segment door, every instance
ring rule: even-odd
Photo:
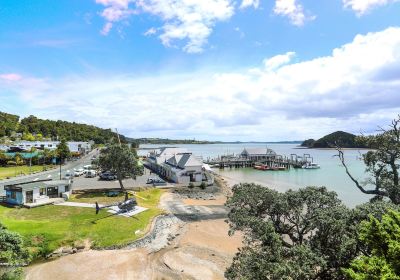
[[[33,191],[26,191],[26,202],[24,203],[33,203]]]

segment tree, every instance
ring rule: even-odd
[[[295,191],[291,190],[282,193],[254,184],[241,184],[233,187],[233,195],[228,200],[226,204],[230,210],[228,216],[231,234],[237,230],[244,232],[244,246],[235,257],[232,264],[224,274],[229,279],[344,279],[342,268],[348,268],[350,263],[364,249],[357,238],[358,226],[361,220],[370,214],[379,218],[391,205],[384,202],[369,203],[353,209],[346,208],[337,197],[336,193],[328,191],[323,187],[309,187]]]
[[[0,279],[11,279],[12,275],[15,280],[15,277],[22,276],[20,269],[15,270],[15,267],[19,267],[28,264],[30,260],[30,256],[28,250],[24,246],[22,237],[18,234],[10,231],[5,227],[0,223],[0,262],[4,268],[0,270]]]
[[[400,213],[395,211],[388,211],[388,213],[383,216],[381,221],[374,217],[370,217],[369,221],[363,221],[360,232],[360,239],[369,249],[367,253],[360,257],[355,259],[351,264],[350,268],[344,270],[344,271],[350,279],[364,280],[383,279],[387,279],[400,280]]]
[[[141,175],[144,170],[138,165],[138,161],[136,153],[126,145],[121,145],[113,144],[101,150],[98,163],[100,168],[104,170],[108,170],[116,175],[122,190],[125,191],[122,180],[127,177],[131,177],[136,179],[136,176]]]
[[[57,146],[56,150],[56,154],[60,161],[60,164],[64,162],[64,160],[70,156],[70,151],[68,146],[65,140],[66,139],[62,139],[58,146]]]
[[[22,137],[23,140],[28,141],[34,141],[35,139],[35,137],[30,133],[24,133]]]
[[[364,164],[366,165],[366,172],[370,174],[370,178],[363,182],[358,181],[350,172],[345,162],[344,152],[338,146],[338,155],[347,174],[361,192],[374,195],[376,199],[388,198],[395,204],[400,204],[400,180],[399,176],[400,160],[400,114],[397,119],[394,119],[388,129],[380,128],[380,134],[368,136],[362,136],[358,138],[358,141],[367,147],[369,147],[374,150],[369,151],[362,156]]]

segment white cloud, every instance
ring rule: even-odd
[[[264,60],[264,65],[267,70],[274,70],[285,64],[289,63],[294,56],[295,56],[295,52],[288,52],[285,54],[277,55],[275,56]]]
[[[391,3],[397,2],[400,0],[343,0],[344,7],[346,8],[350,8],[357,13],[358,17],[366,13],[370,10],[379,6],[383,6],[388,4]]]
[[[197,53],[202,52],[209,36],[212,32],[213,27],[217,22],[229,19],[234,13],[234,7],[231,0],[204,0],[200,1],[194,0],[96,0],[96,2],[107,7],[102,11],[101,16],[105,18],[107,22],[102,31],[104,35],[108,34],[114,23],[126,19],[129,15],[139,13],[139,12],[152,14],[162,19],[164,23],[161,28],[162,32],[159,37],[165,46],[173,46],[174,42],[178,40],[184,40],[186,42],[182,49],[189,53]],[[130,4],[134,4],[135,9],[130,8]]]
[[[334,49],[330,55],[296,63],[291,61],[295,53],[290,52],[267,59],[256,69],[246,69],[234,72],[216,72],[205,69],[184,74],[164,73],[143,77],[132,74],[101,77],[74,77],[60,80],[24,79],[14,84],[0,78],[0,92],[12,92],[39,116],[54,119],[58,118],[91,123],[104,127],[117,127],[123,132],[131,136],[144,136],[236,140],[269,140],[300,139],[320,136],[339,129],[357,133],[362,130],[367,132],[379,125],[384,125],[400,111],[400,28],[389,28],[380,32],[356,36],[352,42]]]
[[[241,9],[247,8],[252,6],[253,8],[257,9],[259,6],[259,0],[243,0],[240,6]]]
[[[143,35],[147,36],[151,36],[157,33],[157,29],[153,27],[152,27],[148,29]]]
[[[134,0],[96,0],[96,3],[100,4],[106,7],[102,12],[101,16],[107,20],[101,32],[103,35],[107,35],[111,31],[114,22],[117,22],[127,18],[131,15],[137,12],[130,9],[129,4]]]
[[[315,16],[306,16],[302,5],[298,3],[298,0],[276,0],[274,9],[274,13],[278,15],[288,17],[293,25],[299,26],[303,26],[306,21],[310,21],[315,19]]]

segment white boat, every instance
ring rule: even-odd
[[[319,169],[320,167],[320,165],[316,163],[307,163],[303,165],[302,168],[305,169]]]

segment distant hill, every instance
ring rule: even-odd
[[[97,144],[103,144],[107,143],[112,139],[116,139],[118,134],[109,129],[105,129],[90,125],[72,122],[57,120],[58,121],[40,119],[32,115],[28,117],[24,118],[19,121],[20,117],[18,116],[0,112],[0,137],[7,137],[13,140],[15,134],[18,133],[22,135],[22,139],[27,140],[40,140],[40,138],[53,139],[51,140],[60,139],[64,139],[68,141],[88,141],[92,140]],[[125,136],[120,135],[121,142],[126,142]]]
[[[126,138],[127,141],[131,143],[142,144],[208,144],[221,143],[219,142],[215,142],[198,140],[190,139],[178,139],[158,138],[136,138],[138,139],[132,138]]]
[[[301,145],[302,147],[315,148],[331,148],[337,145],[342,148],[365,148],[365,146],[359,144],[356,140],[356,135],[349,133],[341,131],[337,131],[337,132],[332,133],[325,136],[317,140],[311,139],[305,140]]]

